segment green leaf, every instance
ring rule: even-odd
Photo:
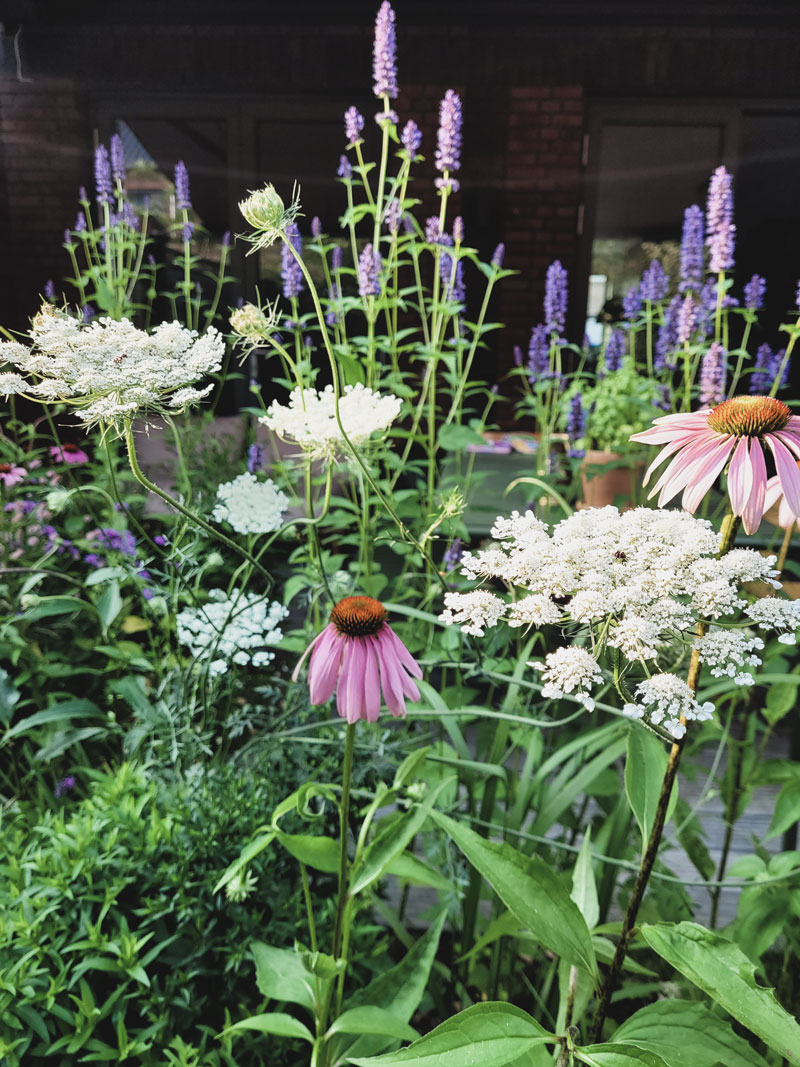
[[[667,754],[658,738],[637,724],[631,724],[628,740],[628,748],[625,769],[625,787],[629,802],[642,834],[642,847],[645,848],[652,829],[667,763]],[[677,800],[677,784],[674,784],[670,798],[666,822]]]
[[[231,881],[253,858],[270,845],[275,838],[275,833],[271,831],[259,836],[245,846],[237,859],[227,868],[214,887],[213,892],[215,894]]]
[[[328,1030],[328,1034],[340,1033],[384,1036],[413,1042],[421,1036],[406,1022],[399,1019],[386,1009],[370,1005],[364,1005],[344,1011],[334,1022]]]
[[[714,1014],[706,1004],[677,999],[657,1001],[641,1009],[623,1023],[614,1034],[614,1041],[621,1040],[658,1053],[670,1067],[715,1067],[719,1063],[729,1067],[766,1067],[765,1062],[746,1041],[734,1033],[729,1023]]]
[[[777,1001],[772,990],[756,984],[754,965],[736,945],[716,933],[690,922],[676,924],[643,925],[640,932],[646,943],[677,970],[696,985],[791,1064],[800,1066],[800,1025]]]
[[[615,1044],[599,1044],[575,1049],[575,1057],[578,1062],[586,1064],[590,1067],[671,1067],[658,1054],[632,1044]]]
[[[767,691],[765,705],[762,712],[769,725],[774,726],[790,711],[796,706],[798,695],[798,686],[800,679],[795,675],[792,680],[774,682],[768,686]]]
[[[84,580],[84,586],[89,587],[114,579],[123,579],[127,576],[125,570],[119,567],[103,567],[91,572]]]
[[[393,859],[403,852],[409,843],[422,827],[428,816],[428,807],[416,806],[401,816],[393,818],[388,826],[379,830],[375,838],[367,849],[360,864],[353,873],[350,892],[354,896],[379,879]]]
[[[275,948],[262,942],[253,942],[251,950],[255,963],[258,990],[266,997],[279,1001],[286,1001],[298,1004],[313,1011],[314,1000],[311,979],[298,954],[293,950]]]
[[[56,722],[70,721],[77,718],[92,717],[97,717],[102,715],[100,708],[90,700],[77,698],[60,703],[27,717],[8,730],[3,737],[4,742],[38,727]]]
[[[34,758],[41,762],[48,762],[61,755],[73,745],[80,743],[107,732],[107,728],[103,726],[96,727],[84,727],[76,729],[60,731],[40,749],[36,753]]]
[[[415,885],[427,886],[449,893],[453,888],[451,883],[444,876],[409,852],[407,851],[394,857],[385,869],[385,873],[391,875]]]
[[[508,909],[526,926],[540,943],[568,962],[580,967],[596,978],[598,971],[590,932],[582,915],[561,881],[547,864],[535,857],[528,857],[506,844],[487,841],[467,827],[432,809],[430,814],[448,834],[469,860],[490,884]]]
[[[774,811],[769,830],[764,840],[768,840],[781,834],[800,819],[800,778],[785,784],[782,788],[777,798]]]
[[[71,614],[79,611],[94,610],[93,605],[76,597],[64,596],[43,597],[24,612],[22,618],[26,621],[34,621],[55,616]]]
[[[6,724],[10,721],[14,707],[20,698],[20,693],[10,681],[10,675],[2,668],[0,668],[0,723]]]
[[[587,828],[573,873],[571,897],[578,907],[590,931],[598,924],[600,912],[598,897],[591,857],[591,830]]]
[[[392,1067],[396,1064],[407,1067],[501,1067],[524,1055],[538,1045],[555,1042],[555,1037],[546,1031],[524,1011],[508,1003],[485,1002],[477,1004],[454,1016],[406,1048],[377,1057],[357,1058],[348,1057],[349,1061],[359,1067]]]
[[[328,837],[308,835],[292,835],[276,829],[275,836],[291,855],[309,867],[327,873],[335,873],[339,870],[340,858],[339,844],[333,839]]]
[[[481,434],[467,426],[450,423],[441,427],[438,437],[438,448],[447,451],[462,451],[469,445],[486,446],[486,441]]]
[[[225,1036],[246,1030],[259,1032],[278,1036],[303,1039],[313,1044],[314,1038],[307,1026],[292,1016],[285,1013],[263,1013],[240,1021],[226,1028],[220,1036]]]

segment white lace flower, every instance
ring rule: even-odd
[[[773,555],[765,557],[755,550],[743,548],[734,548],[723,556],[718,562],[722,570],[734,581],[739,583],[761,581],[771,585],[775,588],[780,588],[780,582],[776,580],[781,573],[773,568],[778,558]]]
[[[230,597],[222,590],[211,590],[209,602],[198,608],[186,608],[178,614],[176,620],[177,633],[180,643],[189,649],[196,662],[207,665],[208,673],[215,677],[225,673],[230,662],[260,668],[269,663],[276,655],[266,647],[279,643],[283,636],[279,624],[289,613],[284,606],[253,593],[233,593]]]
[[[562,616],[562,611],[550,598],[538,594],[534,594],[510,605],[507,619],[508,625],[512,627],[553,625],[558,622]]]
[[[754,653],[764,649],[764,641],[747,630],[735,630],[715,629],[695,640],[693,647],[699,651],[701,660],[710,670],[712,675],[717,677],[730,676],[738,685],[754,685],[753,675],[744,668],[750,667],[757,668],[762,662],[761,658]]]
[[[595,703],[589,692],[591,687],[602,682],[603,677],[601,669],[594,658],[586,649],[574,645],[560,648],[546,656],[544,664],[534,662],[529,665],[542,672],[542,697],[557,699],[570,694],[590,711],[594,709]]]
[[[336,401],[332,386],[328,385],[321,393],[312,389],[292,390],[287,406],[274,401],[260,421],[284,439],[292,440],[313,457],[331,459],[346,448],[336,415]],[[382,396],[361,384],[346,386],[339,402],[339,415],[347,437],[354,446],[361,445],[375,433],[385,431],[398,416],[402,406],[402,399],[393,395]]]
[[[275,531],[281,526],[283,514],[289,506],[289,499],[270,478],[262,482],[253,473],[245,472],[229,482],[221,484],[217,490],[217,502],[213,511],[213,519],[218,522],[226,522],[240,534],[259,534]]]
[[[759,599],[745,609],[745,613],[760,629],[780,631],[778,641],[783,644],[792,645],[796,643],[795,631],[800,628],[800,601],[792,601],[770,596]]]
[[[628,660],[657,659],[658,655],[658,647],[662,642],[658,639],[662,628],[659,623],[641,616],[627,615],[611,627],[608,638],[608,646],[619,649]]]
[[[444,597],[445,609],[438,618],[447,625],[458,624],[463,632],[477,636],[483,636],[486,628],[495,627],[507,609],[503,600],[493,594],[483,590],[476,590],[466,593],[447,592]]]
[[[695,695],[685,681],[674,674],[664,673],[647,678],[636,686],[636,703],[624,704],[623,712],[626,716],[637,719],[647,718],[653,725],[662,725],[676,739],[682,738],[687,730],[682,720],[706,721],[712,717],[714,710],[714,703],[706,702],[701,705],[697,702]]]
[[[30,383],[19,374],[9,372],[0,374],[0,394],[7,397],[11,395],[16,395],[29,392],[31,387]],[[4,344],[0,345],[0,362],[6,361],[2,349],[9,346],[12,342],[7,342]],[[16,345],[15,348],[22,348],[22,345]]]

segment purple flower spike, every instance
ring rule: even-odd
[[[443,173],[460,170],[460,158],[462,138],[462,107],[459,95],[452,90],[447,90],[441,103],[435,160],[436,169]],[[437,182],[437,187],[441,188],[447,183],[440,179]],[[455,192],[458,183],[451,181],[451,187]]]
[[[457,243],[462,243],[464,240],[464,224],[463,217],[457,215],[453,221],[453,240]]]
[[[123,183],[125,179],[125,169],[123,145],[120,136],[116,133],[112,135],[110,142],[110,159],[112,175],[115,182]]]
[[[679,292],[684,293],[690,290],[697,292],[701,289],[703,283],[704,265],[704,213],[698,205],[693,205],[685,210],[681,244]]]
[[[500,270],[502,269],[505,252],[505,245],[501,242],[496,247],[491,259],[491,264],[495,269]]]
[[[463,556],[463,545],[461,539],[456,537],[449,545],[443,556],[443,565],[446,572],[454,570],[459,564]]]
[[[314,216],[311,221],[311,232],[313,237],[317,239],[321,237],[322,233],[322,226],[319,217]]]
[[[230,247],[231,241],[231,232],[228,230],[226,230],[223,235],[221,241],[222,247],[226,248]]]
[[[615,329],[609,338],[604,357],[604,368],[606,373],[611,373],[620,370],[627,345],[625,332],[620,329]]]
[[[751,394],[760,395],[768,394],[772,388],[780,370],[785,353],[785,348],[775,353],[768,344],[762,344],[757,351],[754,369],[751,375],[749,390]],[[788,378],[789,364],[787,364],[782,375],[781,386],[785,385]]]
[[[352,179],[352,166],[346,155],[341,155],[337,172],[337,176],[348,181]]]
[[[379,296],[381,291],[379,278],[382,262],[380,254],[374,249],[371,243],[365,246],[359,258],[358,271],[359,292],[362,297]]]
[[[710,180],[706,214],[708,231],[706,241],[709,251],[709,268],[714,274],[730,270],[734,265],[735,227],[733,220],[733,208],[732,177],[724,166],[716,169]]]
[[[396,126],[399,121],[399,117],[396,111],[392,110],[381,112],[375,114],[374,118],[377,125],[382,128],[386,124],[392,124]]]
[[[193,236],[194,230],[194,223],[188,222],[184,224],[182,231],[182,240],[186,243],[191,242]]]
[[[704,406],[715,406],[721,403],[725,398],[725,386],[727,375],[727,351],[719,344],[715,342],[709,348],[702,360],[700,374],[700,388],[699,401]]]
[[[639,286],[633,286],[625,295],[622,302],[622,308],[624,317],[629,320],[634,320],[638,315],[641,309],[641,298]]]
[[[97,200],[99,204],[111,202],[113,191],[108,151],[105,146],[100,144],[95,151],[94,166]]]
[[[338,245],[334,247],[332,254],[332,268],[335,272],[341,270],[343,262],[343,253],[341,245]]]
[[[396,52],[395,14],[388,0],[383,1],[376,17],[374,42],[373,61],[374,93],[377,98],[395,99],[398,94]]]
[[[348,145],[352,145],[359,141],[361,132],[364,127],[364,118],[354,105],[346,110],[344,115],[345,125],[345,132]]]
[[[513,355],[514,363],[516,367],[521,367],[522,363],[523,355],[521,347],[516,344],[513,348]]]
[[[673,354],[678,342],[678,319],[682,302],[680,295],[676,294],[672,299],[664,312],[664,319],[662,324],[659,328],[656,340],[654,360],[653,366],[656,373],[664,369],[674,370],[676,365]]]
[[[465,288],[463,278],[463,264],[460,260],[456,262],[454,271],[452,258],[449,253],[443,252],[440,261],[440,275],[443,286],[443,296],[445,300],[451,300],[463,302],[465,298]]]
[[[78,213],[74,227],[74,230],[79,233],[87,231],[87,225],[86,216],[82,210],[78,212]]]
[[[566,318],[567,304],[567,271],[557,259],[549,267],[546,275],[544,305],[545,326],[548,333],[556,332],[559,336],[564,332]]]
[[[678,344],[683,344],[689,342],[694,332],[697,325],[697,314],[694,301],[690,293],[687,293],[682,302],[679,310],[677,322],[677,340]]]
[[[283,294],[285,298],[290,299],[299,297],[303,289],[303,273],[295,258],[284,242],[281,251],[281,275],[283,282]],[[298,254],[302,254],[302,240],[296,223],[290,223],[286,228],[286,236]]]
[[[543,324],[538,324],[532,330],[528,351],[528,361],[527,366],[528,376],[531,384],[535,384],[539,381],[548,379],[550,375],[548,332]]]
[[[413,159],[418,153],[422,142],[422,134],[417,124],[413,120],[409,120],[404,127],[401,136],[401,142],[409,157]]]
[[[249,446],[248,451],[247,470],[251,474],[258,470],[262,469],[263,465],[263,446],[259,443],[254,443]]]
[[[745,307],[747,310],[754,311],[759,310],[763,305],[763,300],[766,289],[766,283],[765,279],[755,273],[747,284],[746,282],[743,290]]]
[[[440,228],[439,216],[432,216],[426,219],[425,228],[425,241],[430,244],[436,244],[441,241],[442,235]]]
[[[401,214],[401,207],[400,202],[395,198],[391,198],[387,204],[384,214],[384,218],[387,228],[392,235],[396,235],[399,231]]]
[[[191,203],[188,171],[184,162],[180,160],[175,167],[174,181],[176,193],[176,207],[179,211],[192,209]]]
[[[658,260],[652,260],[648,268],[644,271],[641,282],[640,293],[643,300],[655,303],[663,300],[666,295],[669,283],[669,278],[665,273],[661,264]]]
[[[46,300],[50,302],[55,302],[56,298],[56,292],[54,282],[50,279],[45,283],[44,290],[44,295]]]
[[[56,786],[55,791],[55,797],[59,799],[76,787],[76,777],[69,775],[59,781]]]
[[[91,305],[87,303],[82,308],[82,320],[84,324],[88,323],[93,319],[95,315],[95,311]]]
[[[581,393],[576,393],[570,398],[566,427],[566,431],[570,445],[567,455],[574,458],[584,458],[585,450],[575,447],[576,443],[584,436],[586,425],[586,416],[583,405]]]

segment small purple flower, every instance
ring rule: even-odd
[[[74,230],[79,233],[87,231],[87,224],[86,217],[83,210],[79,210],[74,227]]]
[[[501,270],[502,268],[505,252],[505,245],[501,242],[496,247],[491,259],[491,265],[497,270]]]
[[[440,227],[439,216],[431,216],[426,219],[425,228],[425,241],[430,244],[437,244],[441,242],[442,234]]]
[[[389,231],[392,235],[396,235],[399,231],[401,215],[402,211],[400,203],[396,198],[391,198],[387,203],[384,214],[384,220]]]
[[[704,355],[701,364],[699,383],[700,387],[699,400],[702,406],[715,406],[721,403],[725,398],[725,387],[727,375],[727,351],[718,343],[714,342]]]
[[[189,243],[192,239],[194,231],[194,224],[191,222],[186,222],[182,228],[182,239],[184,243]]]
[[[178,211],[186,210],[190,210],[192,206],[190,197],[189,178],[188,171],[184,162],[180,161],[175,165],[174,179],[176,198],[176,207]]]
[[[551,377],[550,368],[548,331],[543,324],[537,324],[532,330],[528,348],[528,356],[527,369],[530,382],[534,384],[541,380],[546,380]]]
[[[399,117],[396,111],[390,109],[390,110],[379,112],[374,115],[374,119],[377,125],[382,128],[386,124],[391,124],[395,126],[399,123]]]
[[[345,180],[352,180],[352,166],[346,155],[341,155],[337,172],[337,176]]]
[[[443,556],[443,563],[445,571],[449,572],[455,569],[459,564],[463,556],[463,544],[460,538],[455,537],[446,550]]]
[[[637,318],[641,309],[641,298],[639,286],[633,286],[625,295],[622,302],[622,308],[624,317],[631,321]]]
[[[750,311],[755,311],[760,309],[763,305],[763,301],[766,289],[766,283],[765,279],[757,274],[753,274],[749,282],[745,284],[743,292],[745,308]]]
[[[336,245],[333,250],[332,255],[332,269],[336,272],[341,270],[343,262],[343,253],[341,245]]]
[[[155,545],[159,547],[165,547],[167,544],[167,540],[165,536],[161,535],[155,535],[152,540]]]
[[[516,367],[521,367],[522,363],[523,355],[521,347],[518,344],[513,347],[513,355],[514,363]]]
[[[449,253],[443,251],[440,261],[440,274],[443,285],[443,298],[461,303],[465,301],[465,287],[463,277],[463,264],[462,260],[457,260],[453,269],[453,260]]]
[[[780,370],[785,353],[785,348],[775,353],[766,342],[757,349],[754,369],[750,377],[749,393],[757,395],[765,395],[769,393]],[[782,375],[781,386],[785,385],[788,377],[789,365],[787,364]]]
[[[87,303],[82,308],[82,320],[84,324],[88,323],[93,319],[95,315],[95,311],[91,305]]]
[[[223,248],[229,248],[231,243],[231,233],[228,229],[222,234],[221,244]]]
[[[123,206],[120,218],[120,221],[124,223],[134,231],[138,230],[139,224],[139,220],[133,207],[130,202],[126,200]]]
[[[707,226],[706,244],[709,250],[709,268],[714,274],[730,270],[734,265],[735,227],[733,219],[732,177],[722,165],[716,169],[710,180],[706,212]]]
[[[659,328],[656,340],[653,368],[657,373],[663,369],[674,370],[676,365],[674,358],[670,359],[678,343],[678,321],[682,299],[680,295],[676,293],[664,311],[663,323]]]
[[[94,553],[87,553],[84,557],[84,562],[90,566],[96,568],[100,568],[105,566],[105,559]]]
[[[315,239],[319,239],[322,235],[322,225],[318,216],[314,216],[311,221],[311,231],[312,235]]]
[[[108,151],[104,145],[100,144],[95,150],[94,163],[95,182],[96,186],[97,203],[111,203],[113,192],[110,163]]]
[[[456,216],[453,221],[453,240],[457,243],[463,243],[464,239],[464,221],[462,216]]]
[[[67,793],[74,789],[76,785],[76,777],[69,775],[59,781],[55,788],[55,796],[58,800]]]
[[[257,442],[251,444],[248,449],[247,471],[251,474],[258,470],[262,469],[263,463],[263,446]]]
[[[689,342],[693,334],[697,324],[697,320],[696,307],[691,293],[687,292],[680,305],[677,318],[676,337],[677,344],[684,344]]]
[[[557,259],[548,267],[545,283],[544,310],[545,326],[548,333],[555,333],[561,336],[565,327],[567,304],[567,271]]]
[[[373,57],[373,75],[374,81],[373,90],[376,97],[396,98],[398,94],[396,52],[395,14],[388,0],[384,0],[376,16]]]
[[[79,186],[79,201],[82,203],[88,204],[88,197],[86,189],[84,186]]]
[[[655,303],[664,299],[668,290],[669,278],[665,273],[660,262],[654,259],[643,273],[640,289],[641,300]]]
[[[452,90],[447,90],[440,106],[439,126],[437,137],[437,148],[435,154],[435,168],[443,173],[460,170],[460,159],[462,136],[462,107],[459,95]],[[442,188],[447,182],[441,179],[437,181],[437,188]],[[458,183],[451,180],[450,185],[453,191],[457,190]]]
[[[692,205],[685,210],[682,236],[680,262],[680,277],[679,292],[684,293],[690,290],[696,292],[702,287],[704,270],[704,213],[698,205]]]
[[[362,297],[379,296],[381,291],[379,277],[382,265],[381,255],[375,250],[370,242],[364,248],[359,257],[358,268],[358,274],[359,292]]]
[[[570,398],[566,426],[566,431],[570,446],[568,450],[568,456],[575,458],[583,458],[586,452],[575,445],[584,436],[586,427],[586,416],[581,395],[578,391]]]
[[[125,170],[124,153],[122,141],[118,134],[114,133],[110,140],[110,160],[112,176],[115,182],[123,183],[125,179]]]
[[[345,123],[345,132],[348,145],[352,145],[359,141],[361,132],[364,127],[364,118],[354,105],[346,110],[344,117]]]
[[[295,249],[298,254],[302,254],[302,240],[296,223],[292,222],[288,224],[285,231],[287,240],[281,246],[281,275],[283,282],[283,294],[285,298],[290,299],[299,297],[303,289],[303,274],[301,269],[290,249],[288,243]]]
[[[46,300],[52,303],[56,301],[56,292],[54,282],[49,278],[44,287],[44,295]]]
[[[661,410],[667,412],[671,411],[671,390],[669,384],[663,383],[658,385],[657,393],[657,397],[654,405]]]
[[[409,120],[404,127],[401,136],[401,142],[409,157],[413,159],[419,151],[422,141],[422,134],[416,122]]]
[[[627,345],[626,333],[621,329],[615,329],[609,338],[604,355],[604,368],[606,373],[611,373],[620,370]]]

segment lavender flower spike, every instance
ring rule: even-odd
[[[452,90],[447,90],[440,106],[440,114],[435,163],[437,170],[443,173],[460,170],[460,160],[462,137],[462,107],[459,95]],[[451,179],[437,179],[437,188],[443,189],[449,183],[450,188],[455,192],[459,184]]]
[[[345,180],[352,180],[352,166],[346,155],[341,155],[337,172],[337,176]]]
[[[417,124],[413,120],[409,120],[404,127],[401,136],[401,142],[409,157],[413,159],[418,153],[421,146],[422,138],[422,134]]]
[[[705,220],[703,210],[697,205],[692,205],[685,210],[682,235],[680,265],[680,275],[679,292],[684,293],[690,290],[697,292],[702,288],[704,269],[704,228]]]
[[[606,373],[611,373],[620,369],[622,365],[622,361],[626,350],[626,336],[624,331],[620,329],[615,329],[612,333],[607,344],[604,356],[604,369]]]
[[[574,458],[584,458],[585,450],[575,447],[578,441],[584,436],[586,428],[586,417],[581,394],[577,392],[570,399],[566,425],[566,431],[570,446],[567,455]]]
[[[252,474],[263,467],[263,446],[257,442],[251,444],[248,449],[247,471]]]
[[[312,236],[317,239],[321,237],[322,233],[322,226],[321,221],[318,216],[314,216],[311,221],[311,228]]]
[[[454,570],[459,564],[463,555],[463,545],[460,538],[455,537],[446,550],[443,556],[443,565],[446,572]]]
[[[110,157],[112,176],[115,182],[123,183],[125,179],[125,171],[124,154],[122,141],[119,135],[116,133],[112,135],[110,142]]]
[[[743,291],[745,308],[750,311],[758,311],[763,305],[763,300],[766,289],[766,283],[765,279],[755,273],[751,278],[749,282],[745,284]]]
[[[720,273],[731,269],[734,265],[734,250],[735,226],[733,222],[733,208],[732,177],[724,166],[716,169],[710,180],[707,205],[707,236],[706,241],[709,251],[709,268],[714,273]]]
[[[522,367],[522,360],[523,356],[521,347],[516,344],[513,348],[513,355],[514,363],[516,367]]]
[[[365,124],[364,118],[354,105],[346,110],[344,115],[345,125],[345,130],[348,146],[354,145],[361,139],[360,136]]]
[[[398,94],[396,54],[395,14],[388,0],[383,1],[376,17],[373,56],[373,73],[374,81],[373,90],[377,98],[395,99]]]
[[[457,243],[463,243],[464,239],[464,221],[462,216],[456,216],[453,221],[453,240]]]
[[[190,210],[192,206],[190,196],[188,171],[184,162],[180,160],[175,167],[176,208],[180,211],[185,210]]]
[[[700,372],[700,388],[699,401],[704,406],[715,406],[721,403],[725,398],[725,386],[727,375],[727,352],[722,346],[714,341],[703,357]]]
[[[528,350],[528,357],[527,370],[530,383],[535,385],[538,381],[547,379],[551,376],[550,371],[548,333],[543,324],[537,324],[532,330]]]
[[[622,303],[622,308],[624,317],[629,320],[634,320],[638,315],[641,309],[641,298],[639,286],[634,286],[624,295]]]
[[[497,271],[502,269],[505,252],[505,245],[501,242],[496,247],[491,259],[491,264]]]
[[[285,242],[281,249],[281,275],[283,282],[283,295],[288,299],[298,298],[303,289],[303,273],[295,258]],[[298,254],[302,254],[302,241],[296,223],[290,223],[286,228],[286,236]]]
[[[544,304],[545,325],[548,333],[556,333],[560,336],[563,332],[565,327],[567,304],[567,271],[557,259],[549,267],[546,274]]]
[[[111,202],[113,191],[108,151],[104,145],[100,144],[95,150],[94,167],[97,200],[99,204]]]
[[[382,262],[380,254],[375,250],[370,242],[364,248],[359,258],[358,271],[359,292],[362,297],[379,296],[381,291],[379,278]]]
[[[690,293],[687,293],[683,300],[678,313],[677,328],[677,340],[678,344],[684,344],[689,342],[697,325],[697,313],[693,298]]]
[[[663,300],[667,293],[669,278],[665,273],[660,262],[654,259],[643,273],[640,289],[641,298],[645,301],[655,303]]]

